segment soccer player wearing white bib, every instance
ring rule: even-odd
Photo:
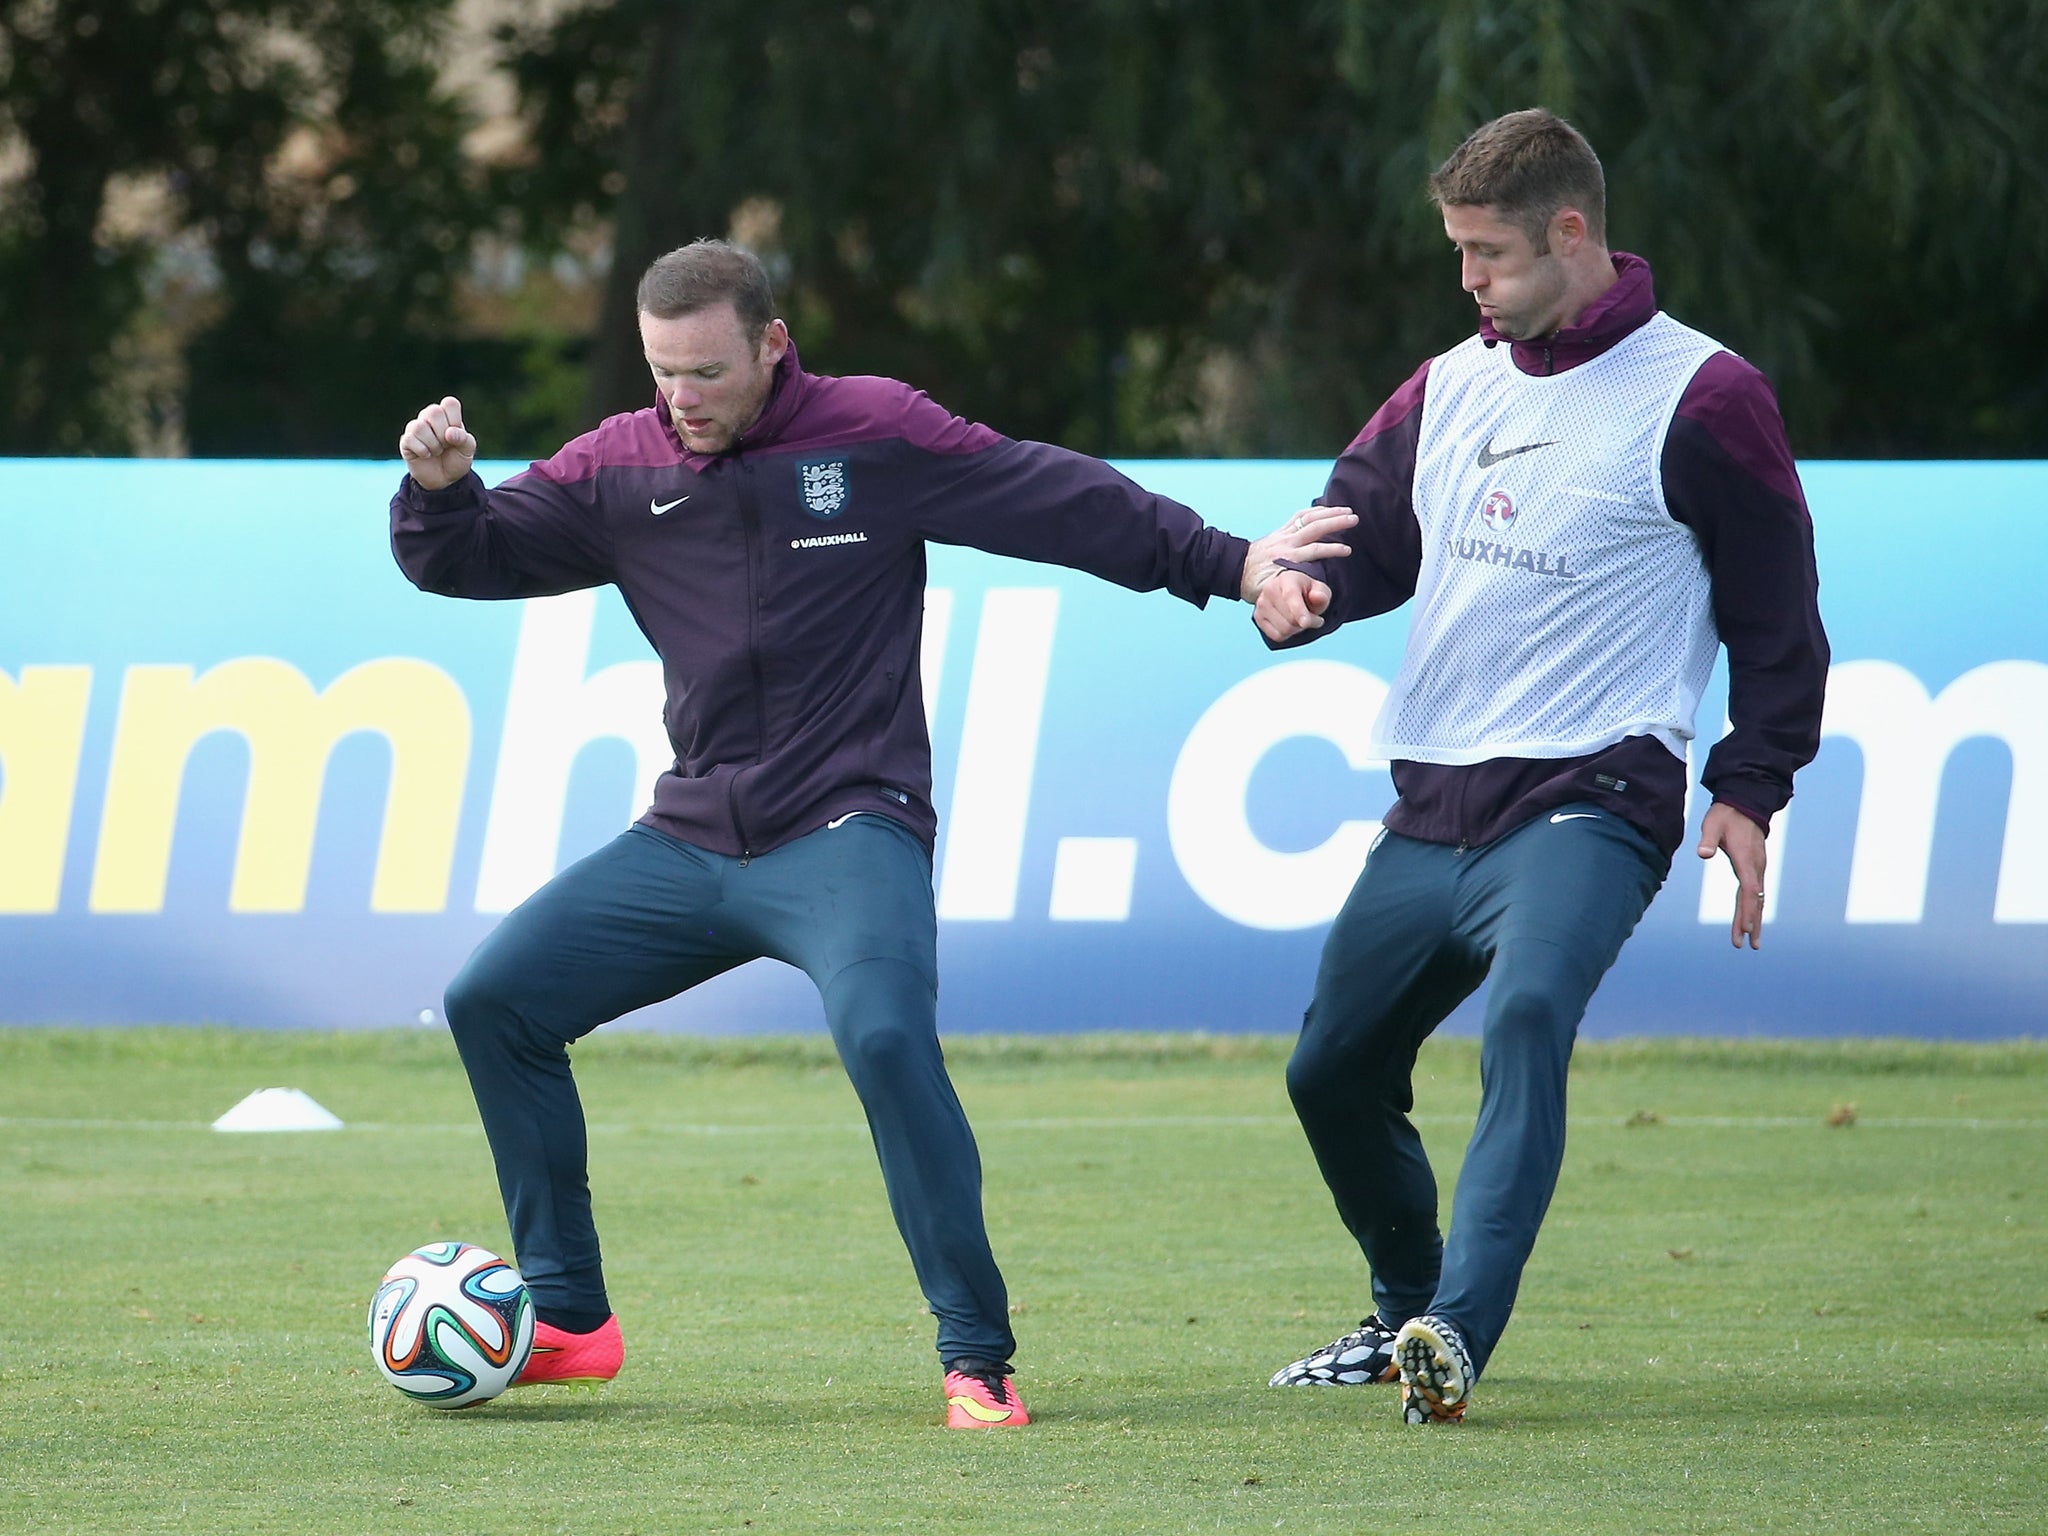
[[[1337,463],[1321,503],[1354,509],[1348,560],[1287,568],[1263,588],[1255,618],[1272,645],[1304,643],[1414,598],[1409,643],[1374,732],[1399,794],[1380,840],[1328,935],[1287,1086],[1339,1213],[1369,1262],[1375,1308],[1356,1329],[1274,1375],[1274,1385],[1347,1385],[1399,1379],[1409,1423],[1456,1422],[1503,1332],[1563,1159],[1567,1064],[1584,1007],[1662,882],[1684,833],[1688,741],[1718,646],[1729,653],[1731,731],[1709,753],[1702,779],[1712,798],[1696,853],[1728,856],[1740,884],[1731,942],[1760,943],[1767,829],[1817,748],[1829,651],[1817,609],[1812,530],[1774,397],[1753,366],[1657,310],[1648,263],[1606,247],[1603,172],[1587,141],[1550,112],[1514,112],[1474,131],[1429,183],[1480,314],[1479,334],[1422,366],[1373,417]],[[1448,1241],[1440,1234],[1436,1180],[1409,1114],[1419,1044],[1487,976],[1480,1112],[1457,1183]]]

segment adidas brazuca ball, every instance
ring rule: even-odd
[[[459,1408],[491,1400],[510,1386],[528,1361],[534,1337],[535,1313],[524,1281],[511,1265],[486,1249],[465,1243],[445,1242],[426,1245],[396,1262],[383,1277],[371,1301],[368,1321],[370,1346],[380,1373],[406,1397],[440,1408]]]

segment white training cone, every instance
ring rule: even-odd
[[[214,1122],[212,1129],[224,1132],[255,1132],[333,1130],[342,1128],[343,1122],[301,1090],[293,1088],[266,1088],[250,1094]]]

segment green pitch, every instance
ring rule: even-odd
[[[366,1301],[386,1263],[431,1237],[505,1243],[494,1183],[453,1049],[439,1032],[323,1037],[196,1031],[0,1031],[0,1531],[763,1532],[1445,1531],[1450,1532],[2048,1531],[2048,1046],[1619,1044],[1580,1051],[1566,1171],[1511,1327],[1462,1429],[1408,1429],[1389,1389],[1267,1389],[1271,1370],[1352,1324],[1367,1305],[1362,1266],[1337,1224],[1283,1096],[1284,1040],[958,1040],[949,1052],[985,1155],[989,1222],[1012,1288],[1030,1430],[945,1433],[927,1319],[889,1221],[856,1103],[820,1041],[721,1044],[630,1035],[580,1049],[599,1212],[629,1355],[622,1379],[597,1393],[543,1388],[453,1415],[408,1404],[374,1374],[363,1338]],[[1477,1097],[1473,1046],[1448,1040],[1425,1053],[1417,1113],[1448,1181]],[[350,1123],[339,1133],[229,1136],[206,1124],[253,1088],[301,1087]]]

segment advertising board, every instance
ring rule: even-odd
[[[392,565],[384,513],[399,470],[387,464],[0,461],[0,1021],[348,1027],[434,1020],[446,980],[502,911],[637,816],[672,752],[662,735],[657,664],[612,591],[488,605],[422,595]],[[1286,1031],[1298,1024],[1322,940],[1393,795],[1369,731],[1407,630],[1404,609],[1293,652],[1269,653],[1238,603],[1194,608],[1057,569],[932,546],[923,655],[936,784],[943,1027],[952,1030],[1180,1029]],[[1774,830],[1765,948],[1737,955],[1726,937],[1733,882],[1686,851],[1589,1012],[1586,1033],[1885,1034],[1978,1038],[2048,1033],[2048,603],[2026,520],[2048,497],[2048,464],[1805,464],[1833,654],[1824,746]],[[1262,533],[1320,492],[1326,463],[1144,461],[1124,470],[1239,533]],[[720,1033],[821,1028],[817,1001],[800,974],[762,961],[630,1023]],[[1702,706],[1696,765],[1726,716],[1718,680]],[[524,466],[481,465],[491,482]]]

